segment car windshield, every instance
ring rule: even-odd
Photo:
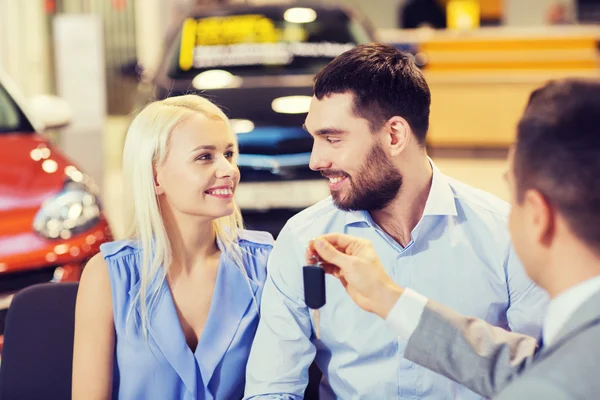
[[[29,122],[5,89],[3,85],[0,82],[0,134],[12,132],[30,132],[34,130]]]
[[[301,74],[314,75],[336,56],[358,44],[369,42],[370,36],[361,24],[343,11],[334,9],[317,11],[307,8],[269,8],[253,13],[241,13],[224,16],[216,16],[189,18],[184,21],[170,51],[168,76],[173,79],[192,79],[202,72],[210,70],[223,70],[239,76],[253,76]]]

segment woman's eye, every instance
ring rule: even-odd
[[[197,162],[198,161],[204,161],[212,159],[210,154],[203,154],[196,157]]]
[[[234,154],[234,152],[233,151],[229,151],[224,154],[226,158],[233,158]]]

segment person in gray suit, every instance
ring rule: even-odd
[[[464,316],[407,288],[399,288],[386,273],[369,241],[342,234],[330,234],[316,238],[309,247],[307,258],[317,253],[324,262],[325,271],[340,279],[350,296],[360,307],[385,319],[391,328],[408,341],[404,357],[441,374],[486,397],[502,400],[600,399],[600,130],[600,81],[573,79],[550,82],[533,92],[518,127],[517,141],[509,157],[510,168],[505,177],[510,187],[512,206],[509,225],[514,246],[530,278],[549,293],[552,299],[545,317],[541,340],[497,328],[481,320]]]

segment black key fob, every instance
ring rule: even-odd
[[[303,274],[304,288],[305,302],[308,307],[312,309],[319,309],[326,303],[325,280],[325,270],[318,264],[307,265],[303,267]]]

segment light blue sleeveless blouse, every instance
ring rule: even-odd
[[[100,250],[108,265],[112,294],[114,321],[116,335],[113,392],[113,398],[129,400],[206,399],[241,399],[244,391],[246,363],[258,323],[258,314],[251,290],[259,303],[266,274],[267,260],[273,245],[273,236],[264,232],[241,230],[239,244],[243,250],[242,255],[244,266],[250,279],[250,285],[243,273],[226,253],[222,252],[213,295],[205,327],[194,353],[187,345],[168,284],[165,280],[160,286],[155,306],[151,310],[149,331],[147,341],[140,327],[139,310],[135,309],[128,320],[130,307],[140,287],[141,249],[135,241],[118,241],[102,244]]]

